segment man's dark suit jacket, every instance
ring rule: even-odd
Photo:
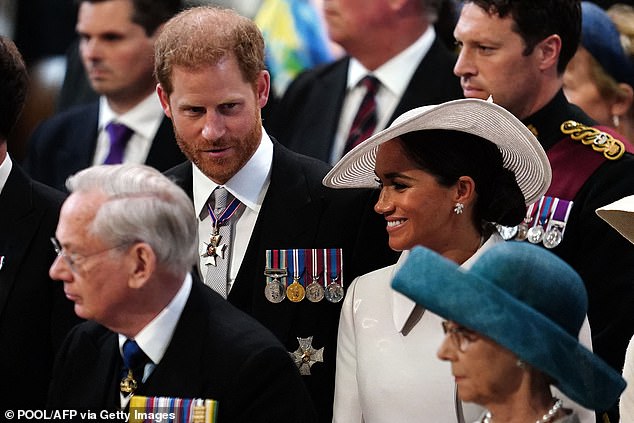
[[[280,102],[268,114],[268,119],[263,122],[267,131],[284,145],[297,152],[329,162],[332,148],[339,122],[345,96],[348,69],[350,58],[345,57],[331,64],[309,70],[299,75],[289,87]],[[452,73],[456,58],[437,37],[413,75],[388,124],[405,112],[414,108],[426,105],[437,104],[464,97],[458,78]]]
[[[163,358],[135,394],[143,396],[214,399],[218,401],[218,422],[278,422],[299,423],[315,421],[315,414],[296,367],[285,350],[270,332],[252,318],[231,305],[216,293],[195,279],[188,299]],[[86,322],[73,329],[60,351],[56,361],[48,405],[50,409],[101,410],[119,410],[119,385],[123,363],[119,350],[117,334],[94,322]]]
[[[312,346],[317,349],[324,347],[324,362],[312,365],[311,375],[303,376],[322,422],[331,421],[334,383],[337,332],[341,303],[335,304],[326,300],[316,303],[305,300],[295,304],[287,299],[277,304],[270,303],[264,296],[265,280],[265,250],[271,249],[316,248],[343,248],[344,285],[349,284],[357,276],[395,262],[397,257],[389,248],[384,219],[372,210],[378,191],[350,189],[337,190],[324,187],[321,182],[329,167],[326,163],[292,152],[275,141],[270,184],[261,208],[243,261],[228,297],[229,302],[253,316],[276,335],[291,353],[298,349],[298,337],[313,337]],[[192,165],[187,162],[167,172],[188,194],[192,196]]]
[[[65,182],[69,176],[92,165],[98,137],[98,131],[99,101],[74,107],[55,115],[38,126],[29,140],[29,151],[24,162],[25,169],[34,179],[66,192]],[[171,120],[164,117],[152,143],[145,163],[159,170],[164,171],[182,162],[185,158],[175,140]]]
[[[49,239],[54,235],[64,194],[29,179],[22,169],[15,162],[0,196],[0,256],[4,257],[0,272],[0,374],[3,380],[0,398],[0,409],[37,409],[44,406],[55,352],[72,326],[79,322],[73,310],[73,303],[65,298],[62,283],[50,279],[47,272],[56,257]]]

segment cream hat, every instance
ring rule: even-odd
[[[536,138],[524,124],[508,111],[492,102],[478,99],[461,99],[443,103],[438,105],[425,106],[410,110],[400,116],[387,128],[367,139],[345,155],[322,180],[324,185],[331,188],[378,187],[374,171],[377,151],[380,144],[410,132],[439,129],[466,132],[493,142],[502,153],[504,167],[512,171],[528,205],[533,203],[545,193],[551,182],[552,174],[550,165],[545,152]]]

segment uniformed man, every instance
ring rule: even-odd
[[[594,214],[596,208],[634,193],[634,156],[624,151],[624,141],[620,135],[596,125],[582,110],[567,101],[562,91],[562,73],[576,50],[580,36],[581,18],[580,3],[576,0],[519,0],[509,1],[487,0],[467,0],[462,10],[454,35],[461,49],[454,71],[461,79],[461,83],[465,97],[489,98],[505,107],[523,121],[537,136],[549,157],[553,171],[553,183],[544,197],[528,209],[524,224],[506,233],[507,237],[537,243],[551,249],[575,268],[585,282],[589,298],[588,316],[593,334],[593,350],[620,372],[626,347],[634,331],[634,322],[631,312],[634,307],[634,249]],[[610,421],[618,421],[616,407],[610,413]]]

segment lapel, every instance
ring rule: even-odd
[[[145,162],[148,165],[161,170],[165,170],[186,160],[186,158],[179,148],[174,136],[172,121],[164,116],[153,140]]]
[[[98,327],[97,331],[81,332],[73,343],[80,346],[72,355],[73,363],[66,363],[65,369],[68,373],[64,376],[69,379],[64,385],[68,391],[62,395],[68,399],[66,405],[74,405],[77,409],[98,407],[104,409],[113,410],[120,409],[119,389],[120,373],[122,366],[122,359],[119,351],[117,334],[93,322],[89,323]]]
[[[324,140],[333,140],[337,130],[346,90],[346,86],[349,58],[347,57],[335,62],[332,66],[333,70],[319,75],[314,81],[314,86],[310,91],[308,97],[301,102],[312,105],[304,116],[305,122],[302,126],[302,133],[298,138],[296,134],[289,134],[288,140],[293,139],[301,140],[301,145],[294,145],[290,147],[306,155],[317,158],[327,163],[330,162],[330,150],[332,146],[332,141],[324,142]],[[332,95],[324,95],[324,93],[332,93]],[[330,66],[324,69],[331,69]]]
[[[288,339],[296,315],[299,311],[298,303],[287,301],[273,305],[266,300],[264,294],[265,279],[263,273],[265,265],[265,249],[311,248],[315,242],[318,227],[317,222],[321,222],[325,204],[323,199],[315,196],[310,187],[304,170],[290,150],[274,141],[274,153],[270,184],[261,209],[244,258],[228,299],[231,303],[254,317],[272,331],[283,342]],[[308,226],[306,222],[315,222]]]
[[[61,169],[68,169],[67,174],[73,174],[82,169],[91,166],[97,142],[98,132],[99,101],[96,101],[84,107],[73,120],[73,124],[69,125],[68,133],[64,135],[66,139],[59,143],[60,147],[57,166]],[[64,181],[60,181],[62,186]]]
[[[400,115],[414,108],[425,105],[436,104],[464,97],[458,78],[453,75],[453,68],[456,59],[454,55],[445,48],[437,36],[429,50],[417,68],[408,85],[388,124],[392,122]]]
[[[215,341],[207,339],[208,335],[205,327],[200,327],[202,321],[206,323],[209,310],[204,307],[206,287],[194,277],[190,294],[169,344],[161,361],[155,368],[144,384],[139,389],[136,395],[153,396],[170,396],[184,398],[194,398],[206,393],[202,368],[206,360],[220,360],[222,357],[211,357],[208,351],[203,350],[206,343]]]
[[[26,258],[27,249],[36,233],[39,221],[43,214],[43,210],[37,210],[33,203],[33,184],[19,167],[14,163],[5,186],[0,194],[0,243],[0,256],[4,256],[4,262],[0,272],[0,316],[4,309],[9,295],[16,281],[18,271]]]

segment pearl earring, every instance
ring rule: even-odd
[[[526,363],[519,359],[516,362],[516,366],[522,369],[526,369]]]
[[[454,213],[458,215],[462,214],[464,209],[464,204],[459,202],[457,202],[454,207],[453,210]]]
[[[620,123],[620,119],[618,115],[613,115],[612,118],[613,122],[613,126],[617,129]]]

